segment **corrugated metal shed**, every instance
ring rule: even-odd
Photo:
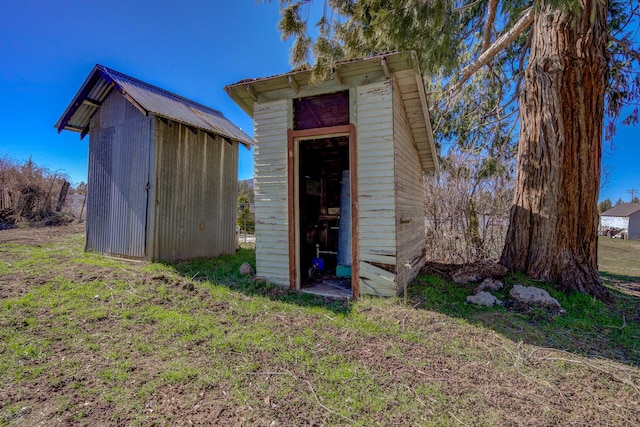
[[[88,133],[91,118],[107,98],[113,89],[117,90],[143,114],[152,113],[157,116],[176,121],[219,135],[232,141],[241,143],[248,146],[253,143],[252,139],[234,124],[224,117],[221,112],[121,73],[101,65],[96,65],[58,121],[55,126],[59,132],[66,130],[80,132],[82,137]]]
[[[252,139],[224,117],[220,112],[99,65],[90,74],[56,125],[60,131],[64,129],[89,134],[89,160],[86,250],[110,255],[139,259],[178,260],[234,253],[235,249],[235,236],[238,156],[239,144],[252,145]]]

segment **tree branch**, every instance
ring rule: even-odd
[[[484,0],[477,0],[469,4],[465,5],[452,9],[453,12],[460,12],[472,7],[483,1]]]
[[[462,69],[460,80],[452,87],[451,92],[457,92],[475,72],[490,61],[493,57],[505,48],[505,47],[521,34],[534,22],[534,9],[531,7],[524,11],[521,17],[513,27],[499,37],[473,62]]]
[[[616,38],[612,36],[607,37],[623,49],[626,53],[633,58],[640,64],[640,53],[636,51],[631,48],[623,41]]]
[[[483,43],[482,52],[485,52],[489,48],[491,41],[491,35],[496,16],[497,8],[498,4],[498,0],[490,0],[487,9],[487,17],[485,22],[484,31],[484,39]]]

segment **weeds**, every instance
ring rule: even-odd
[[[434,425],[565,424],[576,421],[590,425],[640,422],[637,323],[625,298],[625,312],[579,295],[564,296],[546,287],[569,311],[564,317],[535,311],[520,312],[508,308],[478,309],[463,302],[473,287],[453,285],[439,278],[420,276],[412,290],[412,305],[404,306],[396,299],[365,298],[349,303],[294,293],[259,280],[238,277],[236,268],[245,261],[253,263],[253,251],[241,250],[236,256],[197,260],[178,264],[132,263],[82,253],[82,239],[75,236],[44,244],[3,246],[0,258],[10,266],[11,284],[3,283],[0,310],[0,424],[20,425],[49,424],[218,424],[227,423],[297,425]],[[45,265],[26,262],[15,268],[12,260],[34,258]],[[48,256],[54,246],[61,257]],[[525,280],[514,275],[509,284]]]

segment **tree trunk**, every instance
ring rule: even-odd
[[[501,263],[513,271],[520,271],[530,277],[552,282],[561,290],[582,292],[606,299],[609,293],[601,282],[597,267],[597,236],[598,214],[597,199],[599,187],[605,83],[607,68],[607,1],[581,0],[581,10],[558,10],[543,0],[535,16],[531,52],[520,100],[521,129],[519,142],[516,190]]]

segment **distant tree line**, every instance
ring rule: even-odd
[[[243,233],[251,234],[255,234],[255,215],[253,209],[255,198],[253,184],[252,185],[253,180],[241,180],[238,185],[237,208],[237,224]]]
[[[639,203],[640,201],[640,200],[637,196],[633,196],[630,202],[622,201],[624,200],[620,197],[618,198],[615,203],[612,203],[611,199],[607,198],[600,202],[599,201],[598,207],[599,213],[601,213],[605,212],[615,206],[626,203]]]

